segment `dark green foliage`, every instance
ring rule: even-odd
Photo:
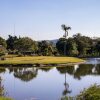
[[[1,46],[0,49],[0,56],[1,56],[5,55],[6,51],[6,49],[5,48]]]
[[[19,53],[26,54],[35,53],[37,50],[37,46],[36,42],[32,40],[33,39],[26,37],[22,37],[24,38],[19,38],[16,42],[15,40],[14,47]]]
[[[38,42],[38,54],[40,55],[47,56],[51,56],[55,54],[56,52],[56,48],[52,45],[53,44],[46,41],[40,41],[42,42]]]
[[[66,55],[68,56],[72,56],[87,57],[96,56],[100,56],[100,40],[96,39],[95,40],[90,38],[91,37],[83,36],[82,35],[78,33],[78,34],[75,35],[71,38],[66,39],[64,38],[60,38],[56,44],[56,47],[58,51],[61,55],[65,55],[64,50],[65,44],[66,46]]]
[[[100,42],[99,40],[96,44],[96,52],[97,50],[99,57],[100,55]]]
[[[100,86],[98,85],[94,85],[89,88],[84,90],[80,93],[80,94],[75,97],[70,97],[66,96],[61,98],[61,100],[100,100]]]
[[[86,89],[80,93],[77,97],[77,100],[100,100],[100,86],[94,85],[90,87],[91,88]]]
[[[69,56],[77,56],[78,54],[77,45],[75,41],[73,40],[75,39],[70,38],[67,40],[63,38],[60,38],[56,45],[57,48],[60,54],[64,55],[64,46],[66,41],[66,54]]]
[[[5,49],[7,46],[5,39],[4,40],[1,36],[0,39],[0,46],[3,46]]]
[[[67,45],[66,43],[67,49],[67,55],[72,56],[77,56],[78,54],[77,45],[75,41],[71,38],[70,37],[67,41]]]
[[[5,40],[1,37],[0,38],[0,56],[5,55],[6,51],[6,49],[7,45]]]
[[[79,56],[83,56],[87,55],[88,50],[90,50],[92,45],[93,45],[92,39],[88,37],[84,36],[80,36],[82,35],[78,33],[79,34],[74,35],[73,38],[78,46],[79,47],[77,47],[79,52]]]
[[[65,42],[66,42],[68,41],[63,38],[60,38],[56,44],[56,47],[58,51],[61,55],[64,55],[64,46]]]
[[[24,38],[19,37],[19,39],[17,36],[13,36],[9,35],[8,39],[6,41],[2,38],[0,36],[0,56],[4,55],[7,52],[6,49],[7,48],[9,54],[19,54],[19,56],[28,55],[37,55],[50,56],[54,55],[57,56],[61,55],[66,56],[70,56],[87,57],[92,57],[90,56],[95,57],[100,56],[100,38],[94,39],[91,38],[86,36],[83,36],[79,33],[75,35],[71,38],[68,38],[68,39],[64,37],[59,39],[56,44],[56,47],[52,42],[44,41],[46,40],[39,42],[34,41],[28,37],[22,37]],[[72,28],[68,27],[67,27],[63,25],[62,25],[63,30],[65,31],[66,37],[67,37],[68,30]]]
[[[14,45],[17,40],[18,40],[17,36],[13,36],[9,35],[8,39],[6,41],[7,45],[7,49],[10,50],[15,50]]]

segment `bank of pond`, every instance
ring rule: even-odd
[[[26,66],[28,67],[31,66],[29,67],[36,66],[40,67],[43,66],[41,67],[46,66],[55,66],[66,65],[71,64],[84,62],[86,60],[78,59],[80,58],[70,57],[61,57],[47,56],[32,56],[18,57],[14,57],[10,56],[12,57],[6,57],[2,60],[0,60],[0,66],[5,66],[9,67],[10,66],[15,66],[13,67],[18,66],[24,66],[25,67]]]

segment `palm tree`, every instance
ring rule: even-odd
[[[71,30],[71,27],[67,26],[64,24],[61,25],[62,29],[66,32],[65,33],[64,37],[67,38],[68,34],[68,30]]]
[[[71,27],[67,26],[64,24],[61,25],[62,28],[65,32],[64,36],[63,36],[65,39],[64,52],[65,57],[66,55],[66,41],[68,34],[68,30],[71,30]]]

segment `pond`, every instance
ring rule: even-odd
[[[100,59],[98,58],[91,58],[86,60],[88,61],[83,64],[70,66],[63,67],[43,68],[34,67],[30,68],[22,67],[12,68],[13,67],[5,68],[0,68],[0,76],[2,79],[1,83],[4,88],[5,92],[3,95],[8,96],[14,98],[14,100],[60,100],[61,97],[66,95],[69,96],[75,96],[81,92],[84,88],[87,88],[92,85],[96,83],[96,84],[100,84]]]

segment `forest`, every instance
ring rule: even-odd
[[[76,34],[71,37],[70,37],[67,39],[63,37],[62,37],[58,39],[57,38],[56,44],[54,41],[50,40],[37,41],[33,40],[29,37],[20,37],[9,35],[7,39],[6,40],[1,37],[0,38],[0,56],[2,56],[8,54],[16,54],[20,56],[30,55],[33,56],[64,56],[85,57],[99,57],[100,55],[100,38],[92,38],[85,36],[84,36],[79,33]],[[64,47],[66,47],[66,50],[64,50]],[[65,51],[66,53],[63,52]]]

